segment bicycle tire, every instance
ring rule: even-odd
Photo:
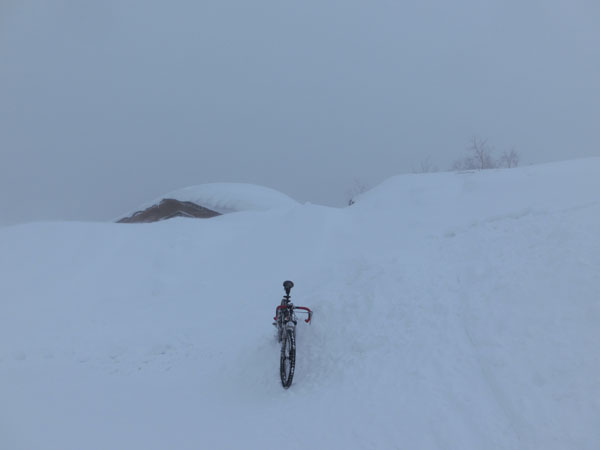
[[[295,356],[296,352],[295,339],[295,334],[293,328],[285,330],[281,348],[280,365],[280,373],[282,385],[284,389],[288,389],[291,386],[294,374],[295,366]]]
[[[281,318],[279,316],[277,319],[277,338],[279,343],[281,343],[283,338],[283,334],[284,326]]]

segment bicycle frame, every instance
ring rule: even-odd
[[[282,384],[285,389],[290,388],[294,374],[296,349],[295,341],[297,320],[295,311],[300,310],[308,314],[308,318],[304,322],[310,323],[312,316],[312,312],[308,307],[296,306],[290,301],[290,291],[293,286],[292,281],[287,281],[283,283],[287,294],[283,298],[280,305],[276,307],[274,320],[278,331],[278,341],[282,344],[281,348],[280,363],[280,372]]]
[[[277,306],[275,315],[274,320],[276,320],[278,331],[278,340],[281,341],[283,332],[288,329],[292,329],[295,335],[295,327],[297,323],[297,319],[294,310],[294,305],[289,300],[289,296],[285,296],[282,301],[281,305]]]

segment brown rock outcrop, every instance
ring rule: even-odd
[[[184,202],[173,199],[162,199],[159,204],[150,207],[142,211],[138,211],[128,217],[123,218],[117,221],[119,223],[146,223],[159,221],[177,217],[204,218],[214,217],[221,214],[191,202]]]

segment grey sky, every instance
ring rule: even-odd
[[[168,191],[193,184],[220,181],[251,182],[276,188],[299,200],[341,206],[355,177],[372,186],[391,175],[413,171],[426,156],[444,170],[463,152],[471,135],[486,137],[500,151],[515,145],[525,163],[600,155],[600,3],[595,0],[484,1],[480,0],[345,1],[217,0],[213,1],[101,0],[0,0],[0,223],[46,219],[108,220]]]

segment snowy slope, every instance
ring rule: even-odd
[[[133,225],[74,223],[39,223],[0,229],[0,273],[3,290],[0,323],[0,449],[123,449],[274,448],[367,449],[596,449],[600,447],[600,361],[598,353],[600,310],[600,158],[530,167],[477,173],[398,176],[365,194],[352,207],[339,209],[297,204],[291,208],[251,211],[204,220],[176,219],[155,224]],[[297,367],[293,386],[285,392],[278,381],[278,348],[270,318],[282,295],[281,281],[294,279],[293,300],[316,310],[313,325],[299,325]]]

